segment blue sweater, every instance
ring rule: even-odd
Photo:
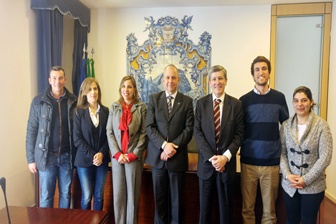
[[[241,147],[241,162],[245,164],[261,166],[270,166],[279,165],[280,160],[281,144],[279,134],[279,124],[288,119],[289,115],[285,97],[281,92],[271,89],[269,93],[262,95],[257,94],[253,90],[239,98],[243,102],[244,122],[245,130],[243,143]]]

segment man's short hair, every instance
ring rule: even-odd
[[[268,67],[268,71],[270,74],[271,70],[271,64],[270,62],[266,57],[262,56],[257,56],[253,61],[251,65],[251,75],[254,75],[254,65],[257,63],[261,62],[265,62],[267,65]]]
[[[65,72],[63,68],[60,66],[52,66],[49,70],[49,75],[51,71],[62,71],[65,77]]]
[[[211,77],[212,73],[213,73],[217,72],[222,71],[224,75],[224,78],[227,79],[227,73],[226,69],[222,66],[218,65],[215,65],[211,67],[208,72],[209,79],[210,81]]]

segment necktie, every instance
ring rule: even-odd
[[[167,102],[168,108],[168,115],[170,115],[172,108],[172,101],[173,97],[172,96],[168,96],[167,98],[168,100],[168,104]]]
[[[216,144],[216,148],[218,151],[218,146],[220,131],[220,107],[219,105],[221,101],[220,99],[216,99],[214,102],[214,113],[215,129],[215,136]]]

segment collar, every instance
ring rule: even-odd
[[[254,86],[253,90],[256,94],[261,95],[262,95],[257,88]],[[268,89],[265,94],[262,94],[264,95],[268,94],[271,90],[270,86],[268,86]]]
[[[56,100],[60,100],[66,96],[67,91],[64,89],[64,91],[63,95],[58,98],[60,99],[56,99],[52,93],[51,87],[50,89],[47,93],[47,94],[51,99]]]
[[[173,94],[171,95],[166,91],[165,92],[166,97],[171,96],[173,97],[173,99],[176,99],[177,91]]]
[[[225,91],[224,94],[220,97],[219,98],[214,95],[216,94],[212,93],[212,101],[214,101],[216,99],[220,99],[222,103],[223,102],[224,102],[225,95]]]
[[[96,113],[99,113],[100,111],[100,105],[98,103],[98,107]],[[92,113],[91,109],[92,108],[88,107],[89,108],[89,112]]]

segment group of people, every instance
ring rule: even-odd
[[[59,208],[70,208],[70,189],[72,178],[72,167],[76,166],[82,190],[81,208],[99,210],[103,208],[105,183],[108,170],[108,162],[112,164],[114,211],[115,223],[137,223],[139,206],[142,171],[144,162],[152,167],[152,176],[155,206],[154,223],[184,223],[183,198],[186,172],[188,168],[188,144],[194,135],[198,150],[198,167],[200,206],[199,223],[211,223],[213,202],[216,190],[219,207],[218,216],[221,223],[234,223],[233,208],[234,177],[236,173],[236,154],[240,153],[241,165],[242,218],[244,223],[255,223],[256,219],[254,211],[258,184],[260,185],[263,207],[262,223],[277,223],[275,205],[281,172],[287,218],[287,223],[314,223],[326,189],[325,170],[330,163],[333,148],[331,132],[328,124],[313,112],[314,101],[310,89],[303,86],[298,87],[293,94],[294,115],[290,118],[284,94],[271,88],[269,82],[271,67],[270,61],[262,56],[257,56],[251,64],[251,74],[255,84],[254,89],[238,99],[226,94],[225,89],[228,81],[227,72],[221,65],[212,66],[208,72],[209,82],[212,92],[197,101],[196,108],[193,108],[193,99],[177,91],[180,81],[177,67],[172,64],[165,67],[162,80],[165,90],[150,96],[148,107],[140,101],[135,79],[131,76],[123,77],[120,84],[118,101],[112,104],[110,110],[101,103],[101,90],[96,78],[86,78],[81,85],[78,99],[64,87],[66,80],[63,68],[55,66],[50,69],[49,79],[50,87],[34,98],[31,105],[27,128],[26,153],[29,169],[33,174],[38,172],[40,183],[40,207],[53,207],[54,193],[57,179],[59,192]]]

